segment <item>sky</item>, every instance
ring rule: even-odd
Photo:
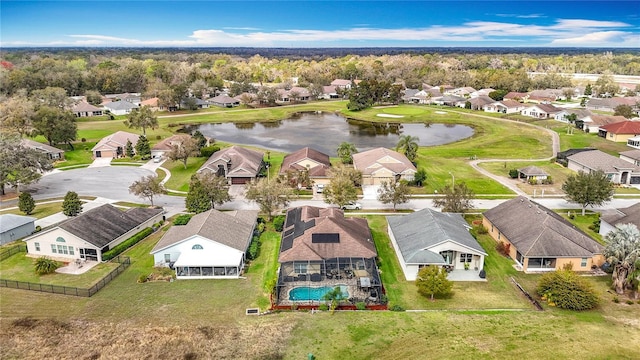
[[[565,0],[547,1],[334,1],[326,0],[304,1],[126,1],[24,1],[2,0],[0,4],[0,47],[46,46],[101,47],[409,47],[589,47],[640,48],[640,1],[569,1]]]

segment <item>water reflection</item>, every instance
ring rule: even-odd
[[[353,143],[360,151],[378,147],[394,148],[398,141],[400,135],[407,135],[418,136],[420,146],[429,146],[446,144],[470,137],[474,132],[472,128],[468,126],[451,124],[440,124],[431,122],[406,124],[394,122],[380,123],[375,123],[344,118],[332,113],[299,113],[285,120],[271,122],[206,124],[185,127],[182,131],[189,132],[199,130],[205,135],[221,141],[239,144],[256,146],[277,151],[290,152],[309,146],[332,156],[336,156],[336,150],[339,144],[345,141]]]

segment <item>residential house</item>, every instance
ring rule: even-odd
[[[56,226],[42,231],[24,240],[27,244],[28,256],[35,257],[47,256],[55,260],[69,262],[78,259],[82,259],[101,262],[105,252],[148,227],[163,219],[163,210],[159,208],[143,208],[135,207],[122,211],[110,204],[105,204],[64,221]]]
[[[599,170],[603,171],[614,184],[633,185],[640,185],[640,166],[634,165],[626,161],[598,150],[593,150],[589,151],[585,151],[574,154],[567,157],[568,164],[568,168],[575,171],[582,171],[588,173]]]
[[[148,106],[151,110],[156,111],[163,111],[168,110],[165,106],[161,105],[160,102],[159,98],[155,97],[148,99],[141,102],[140,104],[141,108],[143,106]],[[176,106],[173,106],[174,110],[175,110]]]
[[[548,179],[549,175],[543,170],[535,166],[528,166],[517,170],[519,178],[524,180],[526,182],[530,183],[532,182],[539,183],[547,179]]]
[[[111,102],[124,101],[128,102],[137,106],[140,106],[140,102],[142,101],[140,93],[122,93],[120,94],[110,94],[104,95],[104,99],[111,101]]]
[[[205,212],[194,215],[186,225],[173,226],[167,231],[150,252],[154,257],[155,266],[167,266],[176,270],[176,279],[193,279],[240,278],[246,262],[246,253],[254,235],[258,212],[251,210],[241,210],[225,212],[212,209]]]
[[[366,219],[353,217],[346,218],[343,211],[337,208],[321,208],[309,206],[288,209],[286,216],[278,260],[280,266],[276,296],[279,304],[312,304],[317,306],[322,298],[309,292],[310,286],[340,286],[343,291],[348,293],[347,297],[359,301],[370,303],[380,303],[382,299],[382,285],[376,265],[377,251]]]
[[[40,152],[45,153],[50,160],[60,160],[64,159],[64,150],[59,149],[49,145],[32,140],[23,138],[20,142],[22,146],[27,148],[34,149]]]
[[[163,158],[168,152],[172,150],[173,146],[179,146],[185,141],[191,138],[193,136],[186,134],[176,134],[161,140],[151,148],[151,157],[154,158],[158,157]],[[210,146],[208,145],[210,139],[205,137],[207,140],[207,144],[204,146]]]
[[[611,231],[615,230],[617,225],[626,224],[633,224],[640,229],[640,202],[626,208],[607,210],[600,215],[600,224],[599,235],[606,236]]]
[[[362,185],[379,185],[384,181],[392,183],[401,180],[412,181],[416,172],[416,168],[409,160],[406,156],[390,149],[380,147],[359,153],[353,154],[353,160],[354,168],[362,173]]]
[[[133,110],[139,108],[136,104],[126,101],[113,101],[107,103],[103,106],[105,110],[109,111],[112,115],[125,115],[129,114]]]
[[[240,105],[240,101],[225,94],[222,94],[207,100],[209,103],[216,106],[230,108]]]
[[[640,136],[634,136],[636,137],[629,138],[627,141],[627,146],[637,149],[640,149]]]
[[[621,152],[619,154],[620,159],[626,161],[635,165],[640,166],[640,149],[638,150],[632,150]]]
[[[471,94],[477,91],[477,90],[472,87],[459,87],[461,88],[456,88],[450,91],[450,94],[458,96],[467,98],[471,97]]]
[[[460,272],[465,276],[449,276],[450,280],[460,279],[481,280],[479,273],[484,267],[484,259],[487,254],[469,232],[469,226],[461,214],[443,213],[429,209],[424,209],[407,215],[399,216],[387,216],[388,228],[388,233],[406,279],[410,281],[416,280],[417,274],[422,267],[432,265],[446,267],[449,271]],[[463,273],[470,270],[470,274]]]
[[[194,97],[189,97],[181,100],[180,106],[181,108],[190,109],[194,108],[199,109],[204,109],[209,108],[210,102]]]
[[[330,86],[323,86],[322,95],[320,96],[324,99],[328,100],[335,99],[339,99],[343,98],[343,95],[339,94],[339,87],[332,85],[328,85]]]
[[[499,205],[483,213],[483,226],[488,230],[488,234],[499,243],[502,243],[509,256],[516,261],[519,269],[525,272],[535,272],[559,270],[571,264],[574,271],[588,271],[593,267],[601,266],[605,260],[603,254],[604,247],[562,217],[551,210],[523,196],[518,196]]]
[[[278,98],[278,102],[284,103],[288,103],[298,101],[308,101],[311,99],[311,95],[308,89],[301,87],[293,87],[289,90],[283,89],[277,89],[279,100]]]
[[[458,106],[458,104],[462,103],[464,108],[464,103],[468,100],[465,98],[453,95],[443,95],[443,96],[435,98],[432,97],[431,102],[438,105],[451,106],[451,107]]]
[[[594,114],[579,120],[577,126],[583,130],[588,133],[598,134],[601,127],[607,125],[616,123],[628,120],[622,116],[604,115],[598,115]],[[582,121],[582,126],[580,126],[580,121]]]
[[[568,117],[574,114],[576,117],[576,121],[589,122],[590,118],[593,114],[590,110],[586,109],[563,109],[554,115],[555,120],[567,123],[569,122]]]
[[[486,104],[483,108],[484,111],[489,112],[501,113],[506,114],[519,113],[527,107],[524,104],[514,100],[505,99],[505,100],[489,103],[491,104]]]
[[[557,89],[546,89],[542,90],[534,90],[528,93],[526,100],[526,102],[543,104],[545,103],[547,104],[557,100],[562,93],[562,91]]]
[[[320,184],[327,184],[329,181],[329,176],[328,172],[331,166],[330,159],[328,155],[308,147],[306,147],[295,152],[289,154],[284,157],[279,173],[282,176],[286,176],[288,172],[300,173],[301,172],[307,172],[311,183]],[[308,187],[312,184],[299,184]]]
[[[632,138],[636,136],[640,135],[640,121],[630,121],[626,120],[602,126],[599,128],[598,135],[599,136],[611,141],[618,142],[623,142],[627,143],[628,139]]]
[[[522,102],[527,100],[529,96],[527,93],[517,92],[510,92],[505,95],[503,99],[506,100],[511,100],[515,101]]]
[[[103,109],[90,104],[85,101],[81,101],[72,106],[72,111],[76,117],[86,117],[99,116],[103,115]]]
[[[228,179],[230,184],[245,184],[258,177],[264,166],[263,158],[265,153],[237,146],[233,146],[215,152],[201,167],[197,172],[210,171],[219,176],[223,176]]]
[[[640,100],[640,97],[612,97],[610,98],[592,98],[588,100],[586,104],[586,108],[590,110],[597,110],[601,111],[614,112],[616,107],[620,105],[628,105],[637,110],[637,104]]]
[[[416,102],[418,101],[414,101],[413,102],[412,97],[422,90],[416,89],[404,89],[402,93],[402,97],[401,98],[402,102],[407,103],[411,103]]]
[[[418,104],[430,104],[432,97],[432,93],[428,91],[424,90],[414,91],[410,89],[405,89],[405,95],[403,98],[406,102]],[[438,96],[442,96],[438,90]]]
[[[135,152],[135,146],[139,139],[140,135],[135,134],[123,131],[118,131],[115,133],[107,136],[103,138],[93,147],[92,151],[95,158],[107,157],[116,158],[125,156],[126,145],[129,140],[133,146]]]
[[[520,111],[522,115],[540,119],[544,119],[553,118],[554,115],[563,110],[550,104],[538,104],[524,109]]]
[[[470,97],[472,98],[482,96],[489,96],[490,93],[494,91],[495,91],[495,89],[489,88],[484,88],[470,93]]]
[[[329,84],[332,86],[346,90],[348,90],[350,89],[352,85],[352,81],[351,80],[343,79],[335,79]]]
[[[0,217],[0,245],[4,245],[11,242],[21,239],[32,234],[35,230],[35,224],[36,218],[28,216],[24,216],[11,214],[2,214]]]
[[[470,109],[475,110],[479,110],[483,111],[485,106],[491,104],[495,102],[496,101],[491,98],[483,95],[484,96],[480,96],[468,99],[463,103],[462,102],[457,104],[458,107],[466,108],[468,102],[470,105]]]

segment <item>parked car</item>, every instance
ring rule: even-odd
[[[323,193],[323,192],[325,185],[323,184],[317,184],[316,187],[316,193]]]
[[[360,203],[356,202],[351,202],[343,206],[342,207],[343,210],[360,210],[362,209],[362,205]]]
[[[162,157],[161,156],[157,156],[153,158],[153,162],[156,163],[160,163],[162,161]]]

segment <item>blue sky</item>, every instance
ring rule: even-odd
[[[138,47],[216,47],[220,46],[269,47],[476,47],[498,46],[503,47],[640,47],[640,1],[354,1],[196,1],[186,2],[164,1],[20,1],[2,0],[0,7],[0,46],[115,46]]]

